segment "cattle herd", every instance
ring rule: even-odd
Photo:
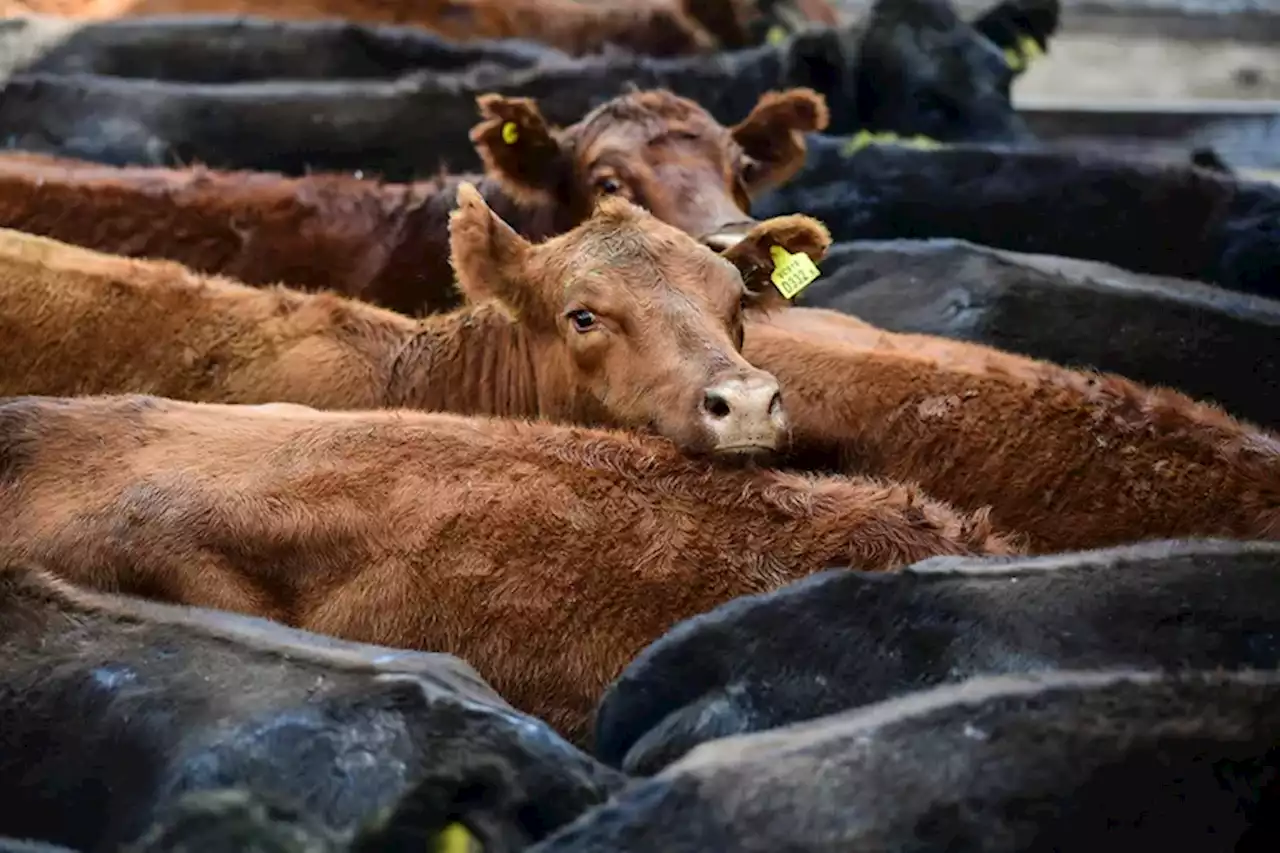
[[[1276,850],[1280,824],[1280,185],[1244,177],[1204,150],[1179,163],[1038,139],[1013,104],[1012,88],[1058,33],[1059,0],[1006,0],[964,16],[946,0],[879,0],[855,17],[818,0],[141,0],[132,4],[48,2],[0,22],[0,845],[4,853],[607,853],[942,853]]]

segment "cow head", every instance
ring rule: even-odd
[[[878,0],[860,45],[855,98],[863,127],[892,131],[901,135],[921,135],[942,141],[1018,142],[1031,138],[1028,129],[1010,101],[1010,84],[1016,74],[999,47],[960,18],[947,0]]]
[[[720,255],[622,198],[604,198],[586,221],[571,231],[538,244],[527,241],[489,209],[473,186],[462,185],[450,224],[452,258],[460,287],[469,302],[497,300],[517,319],[534,363],[541,397],[566,399],[571,410],[552,413],[565,419],[656,431],[690,452],[730,456],[769,452],[783,443],[787,425],[777,382],[771,375],[748,364],[740,353],[745,312],[786,303],[770,282],[776,246],[820,261],[831,240],[825,228],[806,216],[784,216],[755,225],[733,246]]]
[[[477,99],[484,118],[470,133],[490,175],[500,181],[507,194],[518,200],[554,205],[567,212],[570,223],[588,218],[598,201],[609,196],[626,199],[652,212],[655,216],[719,250],[731,245],[755,224],[747,212],[751,197],[792,177],[805,164],[805,133],[823,129],[828,121],[824,99],[809,90],[797,89],[764,95],[746,118],[730,129],[721,125],[696,103],[665,91],[635,92],[610,100],[567,129],[555,129],[546,123],[533,100],[490,94]]]

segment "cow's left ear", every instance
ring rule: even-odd
[[[532,98],[509,98],[495,93],[478,96],[477,101],[483,120],[470,130],[470,137],[485,166],[486,174],[498,180],[506,192],[517,201],[544,202],[555,197],[571,175],[571,157],[561,144],[556,129],[547,124]]]
[[[800,88],[779,92],[767,92],[743,121],[731,129],[732,136],[750,160],[744,179],[749,193],[753,194],[786,181],[803,167],[807,151],[804,134],[824,130],[829,123],[829,113],[824,97],[811,89]]]
[[[749,296],[748,308],[764,311],[785,307],[795,295],[817,277],[816,264],[824,258],[831,243],[830,233],[822,223],[805,215],[789,215],[765,220],[751,229],[746,236],[721,254],[739,269]]]
[[[542,304],[528,284],[533,245],[490,209],[477,189],[471,183],[462,183],[457,192],[457,208],[450,214],[449,225],[451,260],[460,291],[467,301],[473,303],[496,301],[514,318],[526,324],[535,324],[546,319]]]

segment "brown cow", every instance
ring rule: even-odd
[[[577,55],[596,53],[613,44],[642,54],[665,56],[707,52],[716,47],[716,40],[674,0],[645,0],[639,3],[568,0],[106,0],[71,2],[64,0],[28,1],[18,11],[103,18],[206,13],[255,15],[281,19],[344,19],[363,22],[417,25],[456,41],[517,38],[544,43]]]
[[[936,554],[1013,554],[1016,549],[990,529],[985,512],[961,515],[910,487],[856,478],[807,476],[757,468],[718,467],[686,457],[665,440],[630,433],[406,411],[372,412],[275,411],[134,397],[19,398],[0,405],[0,560],[38,561],[73,583],[181,603],[243,611],[345,639],[453,653],[468,661],[508,700],[582,742],[595,699],[634,655],[675,623],[735,597],[769,590],[834,564],[884,571]]]
[[[960,507],[990,506],[999,527],[1029,534],[1033,551],[1048,551],[1109,546],[1139,539],[1204,536],[1280,540],[1280,437],[1232,419],[1220,410],[1170,390],[1147,388],[1116,376],[1073,370],[978,345],[927,336],[889,333],[834,313],[790,310],[747,325],[743,354],[754,364],[777,376],[786,397],[796,464],[880,476],[921,484],[929,493]]]
[[[782,217],[759,225],[722,257],[623,199],[606,199],[583,225],[539,245],[528,243],[494,214],[470,185],[463,185],[451,222],[452,254],[462,289],[474,305],[418,321],[337,296],[253,289],[223,280],[199,278],[168,262],[144,262],[105,256],[13,231],[0,232],[0,394],[154,393],[191,400],[248,403],[292,402],[329,408],[369,408],[400,405],[468,413],[534,417],[656,430],[692,453],[744,454],[773,449],[785,434],[785,418],[775,380],[747,364],[739,353],[744,309],[783,302],[767,277],[773,245],[821,259],[829,240],[821,226],[803,216]]]
[[[111,167],[25,154],[0,154],[0,225],[115,254],[176,260],[200,272],[225,274],[250,284],[287,283],[307,289],[329,289],[407,313],[449,309],[457,304],[447,253],[447,218],[464,175],[407,185],[388,185],[331,174],[292,179],[265,173]],[[805,163],[804,133],[827,126],[825,101],[809,89],[767,94],[740,124],[726,129],[694,103],[664,91],[638,92],[614,98],[565,130],[548,127],[533,101],[488,95],[478,99],[484,119],[471,134],[488,167],[489,177],[474,179],[490,204],[523,235],[538,240],[567,230],[587,217],[599,197],[614,194],[631,199],[667,222],[721,249],[755,223],[746,212],[750,197],[791,177]]]

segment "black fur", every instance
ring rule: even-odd
[[[1028,133],[1006,94],[1011,73],[996,47],[956,16],[946,0],[880,0],[866,30],[820,28],[803,31],[782,44],[707,56],[672,59],[614,56],[589,57],[512,70],[486,64],[458,74],[413,73],[390,81],[262,82],[217,85],[131,80],[84,75],[16,74],[0,93],[0,138],[6,146],[113,164],[163,165],[200,162],[212,167],[267,170],[293,174],[315,171],[362,171],[395,181],[434,176],[442,166],[457,172],[481,166],[467,133],[479,119],[475,96],[489,92],[534,98],[552,124],[569,125],[601,103],[631,87],[669,89],[697,101],[725,125],[741,121],[766,91],[811,85],[827,97],[833,133],[847,133],[863,127],[945,139],[1023,139]]]
[[[42,575],[17,567],[0,568],[0,834],[46,840],[88,851],[110,850],[138,836],[188,792],[239,786],[300,811],[329,829],[347,830],[380,814],[412,790],[423,832],[456,817],[498,851],[538,838],[607,796],[623,779],[564,742],[549,727],[512,709],[458,658],[344,642],[236,614],[176,607],[80,592],[73,596]]]
[[[1260,182],[1239,181],[1190,166],[1157,165],[1080,152],[958,145],[928,151],[899,145],[872,145],[847,155],[837,140],[811,134],[806,168],[793,181],[757,200],[751,212],[760,219],[800,210],[825,222],[835,240],[953,237],[1003,249],[1098,260],[1138,272],[1192,279],[1266,296],[1280,297],[1280,187]]]
[[[983,678],[926,691],[801,726],[707,744],[654,778],[639,784],[531,849],[531,853],[702,853],[889,851],[896,853],[1131,853],[1136,850],[1265,853],[1280,835],[1280,673],[1226,673],[1209,671],[1162,675],[1151,672],[1075,672],[1031,678]]]
[[[596,752],[605,762],[644,774],[655,772],[703,741],[733,733],[759,731],[849,709],[918,689],[978,675],[1108,667],[1160,668],[1273,667],[1280,665],[1280,544],[1201,541],[1168,541],[1034,558],[935,558],[898,573],[827,572],[768,594],[739,599],[678,625],[642,652],[607,691],[597,712]]]
[[[459,72],[484,63],[506,68],[528,68],[540,62],[567,58],[566,54],[547,46],[516,40],[455,43],[417,27],[372,25],[332,20],[300,21],[217,15],[191,15],[114,19],[89,22],[64,41],[18,71],[53,74],[81,74],[198,83],[225,83],[274,80],[323,80],[397,77],[414,71]],[[0,22],[0,56],[12,44],[31,37],[30,32],[40,25],[31,19],[15,18]]]
[[[798,296],[797,304],[836,309],[891,331],[929,334],[983,344],[1072,367],[1116,373],[1145,384],[1172,387],[1199,399],[1215,402],[1234,415],[1273,429],[1280,428],[1280,302],[1189,281],[1136,274],[1097,262],[1008,252],[950,239],[836,243],[821,266],[823,275]]]

